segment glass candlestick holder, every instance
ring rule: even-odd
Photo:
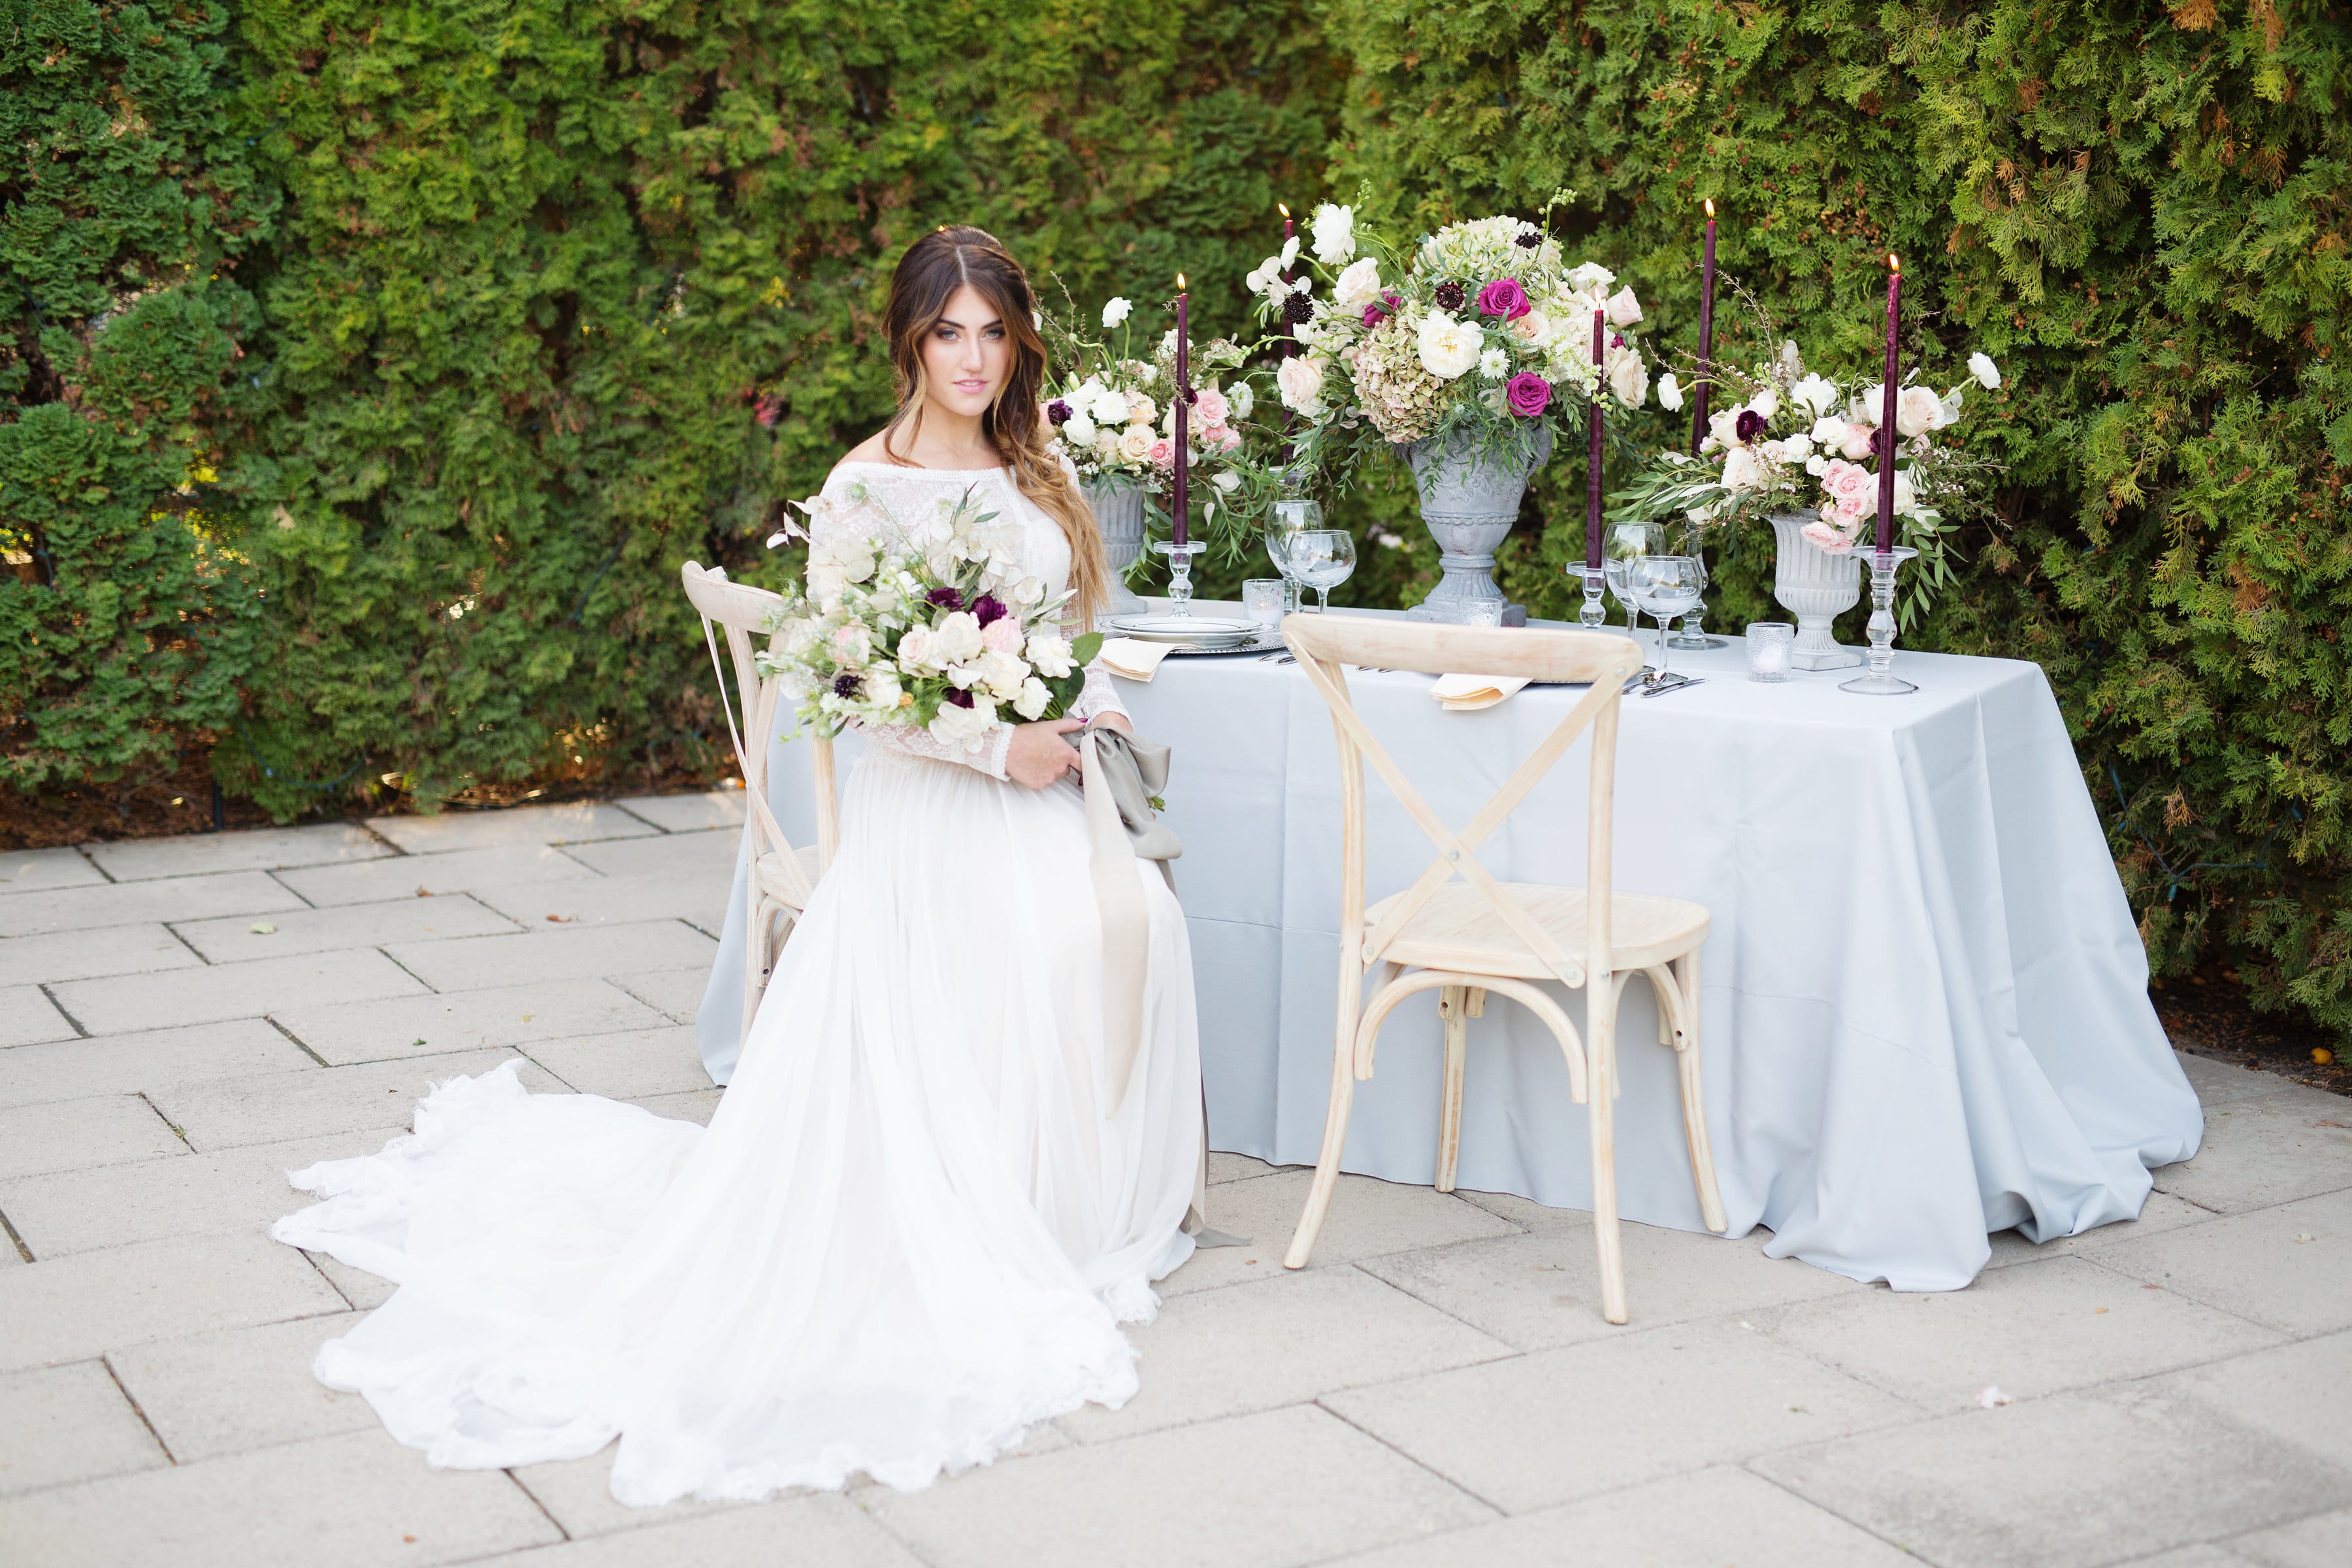
[[[1870,570],[1873,609],[1866,626],[1870,645],[1867,656],[1868,673],[1841,684],[1841,689],[1860,694],[1900,695],[1916,692],[1916,686],[1890,673],[1897,625],[1893,609],[1897,572],[1901,564],[1916,557],[1917,552],[1911,547],[1895,546],[1885,550],[1872,550],[1866,556]]]
[[[1192,588],[1191,578],[1193,559],[1206,552],[1208,544],[1192,540],[1180,544],[1170,540],[1152,542],[1152,552],[1168,557],[1171,572],[1168,595],[1171,601],[1171,615],[1177,616],[1189,616]]]
[[[1605,572],[1600,566],[1587,566],[1580,569],[1583,600],[1579,615],[1580,625],[1586,629],[1600,629],[1607,617],[1602,597],[1606,583]]]

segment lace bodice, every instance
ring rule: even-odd
[[[1019,491],[1007,469],[932,469],[853,459],[840,463],[826,480],[823,492],[830,499],[845,499],[850,486],[859,484],[890,513],[903,518],[977,487],[983,500],[1003,519],[1020,522],[1026,571],[1045,582],[1050,595],[1067,588],[1072,554],[1059,524]],[[898,726],[868,731],[869,742],[900,752],[965,764],[1002,780],[1012,729],[999,727],[976,752],[946,743],[924,731]],[[1098,659],[1087,667],[1086,686],[1066,716],[1087,721],[1105,712],[1125,713]]]

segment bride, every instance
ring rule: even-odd
[[[908,1489],[1020,1444],[1026,1426],[1093,1401],[1116,1407],[1137,1390],[1134,1352],[1118,1327],[1157,1310],[1151,1283],[1181,1263],[1203,1128],[1190,956],[1180,907],[1149,861],[1137,863],[1150,913],[1144,1037],[1123,1100],[1104,1103],[1100,939],[1070,731],[1127,719],[1097,668],[1070,719],[1002,728],[975,753],[896,731],[874,732],[846,790],[839,852],[781,957],[730,1084],[707,1130],[594,1096],[525,1093],[509,1064],[438,1086],[381,1154],[314,1164],[291,1179],[321,1201],[277,1223],[273,1236],[394,1280],[393,1298],[316,1359],[322,1383],[365,1394],[394,1436],[445,1467],[499,1468],[590,1455],[618,1437],[611,1489],[625,1503],[760,1496],[790,1485],[840,1488],[857,1471]],[[1037,399],[1045,364],[1026,276],[992,237],[959,226],[924,236],[897,267],[885,319],[902,406],[829,478],[830,496],[861,486],[898,517],[968,489],[1024,530],[1027,569],[1092,615],[1108,575],[1091,513],[1045,447]]]

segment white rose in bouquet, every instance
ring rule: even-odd
[[[933,641],[928,662],[940,666],[957,665],[976,658],[983,648],[982,628],[972,613],[958,610],[942,616],[932,627]],[[900,648],[903,655],[904,638]]]
[[[969,708],[944,702],[928,727],[930,733],[943,744],[961,747],[967,751],[977,751],[997,721],[995,704],[987,699],[974,696]]]
[[[887,668],[876,668],[866,672],[862,679],[865,701],[877,710],[894,709],[901,705],[903,690],[896,672]]]
[[[1897,396],[1896,426],[1901,437],[1914,437],[1942,426],[1949,421],[1945,418],[1942,402],[1932,390],[1924,386],[1914,385],[1902,388]]]
[[[1608,300],[1605,308],[1608,321],[1614,327],[1622,329],[1638,322],[1643,319],[1642,310],[1635,296],[1630,288],[1624,288]]]
[[[1039,718],[1052,700],[1052,694],[1040,679],[1033,676],[1027,679],[1012,700],[1014,710],[1024,720],[1033,721]]]
[[[1286,407],[1305,416],[1315,417],[1323,411],[1322,392],[1325,377],[1323,363],[1319,357],[1311,355],[1283,360],[1277,371],[1276,380],[1280,399]]]
[[[1594,296],[1595,304],[1599,302],[1608,285],[1615,281],[1616,276],[1612,271],[1595,263],[1584,263],[1567,273],[1566,283],[1572,292]]]
[[[1127,423],[1129,414],[1129,405],[1125,395],[1114,389],[1098,390],[1084,411],[1097,424],[1106,426],[1114,426]]]
[[[1130,425],[1149,426],[1157,416],[1159,410],[1155,400],[1144,394],[1138,393],[1131,395],[1129,401],[1129,417]]]
[[[1024,682],[1031,678],[1029,667],[1013,653],[991,649],[982,653],[977,661],[977,672],[980,681],[1000,700],[1010,700],[1020,692]]]
[[[1998,390],[2001,384],[2000,373],[1992,360],[1981,352],[1971,353],[1967,363],[1968,371],[1984,389],[1990,391]]]
[[[1417,354],[1422,366],[1432,374],[1444,380],[1454,380],[1470,371],[1477,364],[1483,346],[1483,334],[1475,324],[1457,321],[1440,309],[1423,318],[1417,331]]]
[[[1333,297],[1338,306],[1359,312],[1379,297],[1381,288],[1377,261],[1370,257],[1353,261],[1339,275],[1334,286]]]
[[[1719,448],[1737,447],[1743,445],[1737,433],[1738,409],[1713,412],[1708,417],[1708,437],[1706,444]]]
[[[1328,267],[1338,267],[1351,260],[1356,253],[1353,208],[1327,203],[1318,205],[1310,220],[1316,258]]]
[[[1069,643],[1058,636],[1041,632],[1031,635],[1025,650],[1028,662],[1046,679],[1058,679],[1067,675],[1074,667],[1073,651]]]
[[[1817,424],[1835,408],[1839,396],[1835,384],[1818,374],[1807,374],[1791,387],[1791,397]]]
[[[1606,368],[1612,393],[1626,407],[1640,407],[1647,396],[1649,379],[1647,366],[1637,352],[1628,344],[1611,351],[1606,361]]]
[[[1132,301],[1123,297],[1116,297],[1107,302],[1101,315],[1102,325],[1106,330],[1116,329],[1128,319],[1132,310]]]
[[[1085,412],[1076,412],[1061,426],[1065,441],[1075,447],[1089,447],[1095,443],[1099,429]]]
[[[1139,423],[1129,425],[1119,436],[1120,455],[1132,461],[1140,462],[1148,458],[1154,438],[1154,433],[1149,425]]]
[[[1556,328],[1552,318],[1542,310],[1531,308],[1526,314],[1508,323],[1509,330],[1522,341],[1538,347],[1548,347],[1552,341]]]
[[[1780,406],[1779,396],[1775,390],[1768,386],[1759,391],[1746,406],[1768,423],[1778,415]]]
[[[926,670],[936,670],[943,661],[937,660],[934,635],[928,626],[918,624],[908,628],[901,637],[897,652],[898,664],[908,675],[916,676]]]
[[[1745,446],[1735,446],[1726,455],[1720,481],[1727,490],[1738,492],[1755,489],[1765,481],[1766,470],[1756,448]]]

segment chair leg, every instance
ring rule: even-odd
[[[1625,1278],[1618,1218],[1613,1119],[1615,1091],[1614,1034],[1618,987],[1614,974],[1589,975],[1587,983],[1588,1013],[1587,1036],[1589,1087],[1588,1109],[1591,1162],[1593,1215],[1604,1318],[1613,1325],[1628,1322]]]
[[[1439,1193],[1454,1191],[1466,1055],[1469,987],[1450,984],[1441,989],[1440,1014],[1444,1023],[1444,1058],[1438,1151],[1434,1186]]]
[[[1681,994],[1685,1026],[1677,1054],[1685,1121],[1695,1181],[1705,1223],[1710,1231],[1722,1234],[1727,1227],[1713,1163],[1704,1102],[1701,1072],[1698,980],[1698,952],[1695,950],[1675,963],[1675,977]]]
[[[1308,1198],[1285,1258],[1286,1268],[1296,1269],[1305,1268],[1329,1206],[1344,1148],[1356,1078],[1355,1062],[1356,1047],[1353,1009],[1342,1007],[1337,1035],[1332,1082],[1323,1139]]]
[[[771,962],[768,952],[769,912],[762,898],[755,886],[747,900],[746,943],[743,997],[739,1029],[739,1044],[748,1039],[764,993]]]

